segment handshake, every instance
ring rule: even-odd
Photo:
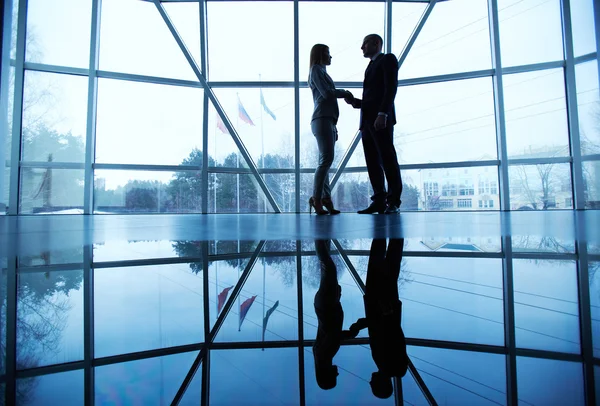
[[[347,90],[345,91],[346,95],[344,98],[345,102],[348,104],[353,105],[354,101],[355,100],[353,94],[349,91]]]

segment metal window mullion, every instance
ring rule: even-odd
[[[7,270],[6,293],[6,326],[5,324],[6,341],[5,354],[0,354],[0,356],[5,355],[5,374],[6,378],[5,387],[5,398],[4,400],[6,405],[12,405],[16,404],[16,387],[17,357],[16,353],[17,349],[17,257],[17,238],[10,240],[7,249]],[[5,298],[0,298],[1,301]]]
[[[303,289],[302,266],[302,240],[296,240],[296,266],[297,280],[296,278],[297,288],[298,324],[298,338],[299,346],[298,344],[299,367],[299,382],[300,406],[304,406],[306,404],[305,379],[304,343],[304,331],[303,308]]]
[[[209,179],[208,169],[209,163],[208,143],[209,99],[207,94],[203,91],[203,114],[202,139],[202,161],[201,182],[202,188],[201,193],[202,197],[201,210],[203,214],[208,213],[208,201]],[[208,33],[207,8],[206,0],[200,0],[199,8],[200,30],[200,43],[201,65],[202,74],[208,82],[208,56],[207,37]]]
[[[393,0],[386,0],[386,7],[385,36],[384,43],[386,44],[385,49],[385,53],[392,53],[392,32],[393,15],[392,17],[393,11]]]
[[[502,261],[503,283],[503,302],[504,324],[504,338],[506,351],[506,384],[507,406],[518,406],[517,372],[516,361],[516,340],[514,296],[514,282],[512,246],[512,232],[510,214],[501,214],[504,218],[502,221],[502,248],[504,253],[504,257]]]
[[[585,202],[583,182],[583,172],[581,156],[581,150],[579,120],[578,111],[574,57],[572,28],[571,19],[570,0],[561,0],[564,55],[566,62],[564,73],[565,74],[566,100],[568,116],[570,153],[572,157],[571,170],[573,194],[574,205],[572,206],[577,210],[581,210],[585,208]]]
[[[5,188],[5,171],[11,167],[6,165],[7,149],[6,151],[7,139],[12,135],[9,131],[8,122],[9,93],[11,64],[10,58],[12,37],[13,17],[13,1],[5,1],[3,4],[4,7],[0,6],[0,19],[0,30],[2,36],[0,40],[1,45],[0,52],[0,113],[0,164],[2,167],[0,170],[0,205],[5,205],[9,196],[4,196]]]
[[[300,213],[301,176],[300,167],[300,86],[299,67],[300,63],[299,48],[299,0],[294,0],[293,10],[294,50],[294,103],[295,107],[294,114],[295,119],[294,136],[294,143],[295,149],[294,153],[295,159],[294,165],[295,175],[295,209],[296,213]]]
[[[98,68],[99,58],[100,27],[101,5],[102,0],[92,0],[91,32],[90,43],[90,52],[88,84],[87,122],[86,135],[84,181],[84,214],[93,214],[94,192],[94,173],[93,164],[95,160],[96,138],[97,97],[98,89],[98,80],[96,73]]]
[[[12,128],[11,161],[9,204],[6,214],[15,215],[19,214],[20,172],[19,162],[21,157],[21,149],[24,91],[24,74],[25,76],[24,64],[26,48],[27,20],[27,12],[28,0],[19,0],[19,7],[17,21],[17,34],[16,45],[15,68],[13,115]]]
[[[593,3],[594,12],[595,32],[596,52],[596,56],[595,58],[597,62],[598,78],[600,84],[600,2],[596,0]]]
[[[488,0],[488,12],[492,65],[494,70],[493,81],[494,102],[496,130],[497,154],[500,163],[498,168],[498,172],[500,201],[500,211],[510,211],[509,180],[507,147],[503,81],[503,74],[501,56],[498,5],[497,0]]]
[[[196,62],[183,41],[161,3],[160,0],[152,0],[160,15],[185,57],[205,91],[228,131],[243,158],[250,169],[257,183],[262,190],[273,209],[276,213],[280,213],[281,211],[276,202],[266,183],[258,171],[258,169],[249,152],[229,119],[225,113],[216,96],[208,84]]]
[[[83,289],[84,323],[84,401],[86,406],[93,406],[95,402],[95,379],[94,360],[95,356],[94,345],[94,270],[92,266],[93,260],[93,244],[84,245]]]
[[[576,219],[577,251],[578,255],[577,268],[579,313],[580,329],[581,353],[583,360],[583,367],[586,404],[591,405],[595,405],[597,396],[595,383],[594,356],[593,337],[591,307],[589,271],[589,260],[587,246],[587,226],[584,220]],[[579,214],[575,213],[576,217]]]
[[[209,241],[202,242],[203,282],[203,295],[204,331],[204,337],[206,352],[206,354],[202,364],[201,398],[201,406],[208,406],[209,402],[210,374],[210,357],[209,344],[207,338],[210,334],[210,321],[209,278],[209,268],[210,264],[209,259]]]

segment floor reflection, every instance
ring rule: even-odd
[[[16,404],[79,405],[90,390],[97,404],[208,404],[222,405],[341,404],[505,404],[514,396],[523,404],[585,404],[587,384],[583,368],[599,361],[580,355],[587,345],[599,357],[600,259],[592,252],[580,256],[580,244],[568,234],[549,236],[531,232],[526,235],[432,236],[380,239],[193,241],[188,240],[112,241],[71,249],[2,256],[0,329],[2,357],[0,391],[14,391]],[[581,271],[590,277],[582,286]]]

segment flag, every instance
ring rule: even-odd
[[[239,329],[241,329],[241,326],[246,316],[246,315],[257,296],[256,295],[246,300],[240,305],[239,320]]]
[[[228,295],[228,292],[234,287],[232,286],[224,289],[218,296],[218,308],[217,313],[218,315],[221,311],[224,305]]]
[[[239,116],[241,120],[252,126],[256,126],[255,125],[245,109],[238,95],[238,106]]]
[[[229,132],[226,127],[219,114],[217,112],[216,116],[217,124],[216,124],[218,129],[225,134],[229,134]]]
[[[265,112],[271,116],[273,120],[276,120],[276,117],[274,113],[267,107],[263,94],[262,89],[260,89],[260,101],[263,108],[264,108]]]
[[[272,308],[268,309],[265,316],[263,319],[263,325],[262,334],[263,340],[264,342],[264,337],[267,325],[269,318],[274,311],[275,311],[279,304],[279,301],[276,301]]]

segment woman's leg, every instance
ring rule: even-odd
[[[323,119],[312,120],[311,127],[317,141],[319,152],[319,163],[315,171],[313,189],[313,197],[317,199],[324,197],[329,197],[330,191],[328,177],[328,172],[332,164],[334,156],[335,132],[335,126],[332,120],[323,118]]]

